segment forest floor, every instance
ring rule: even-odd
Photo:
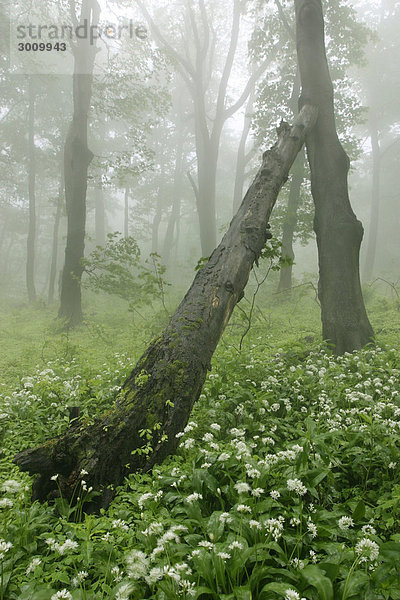
[[[178,452],[147,476],[131,475],[120,488],[110,508],[99,516],[83,514],[82,505],[93,493],[83,479],[75,495],[81,499],[72,508],[60,497],[53,505],[30,503],[31,478],[12,465],[13,454],[59,434],[68,424],[69,406],[79,406],[87,419],[107,408],[145,347],[167,319],[161,308],[147,308],[142,316],[128,314],[122,303],[94,300],[82,327],[68,334],[59,329],[53,308],[8,305],[0,311],[0,600],[106,600],[196,598],[222,600],[299,600],[400,599],[400,330],[399,307],[393,299],[368,293],[368,311],[377,336],[377,346],[337,359],[320,342],[319,308],[311,291],[300,287],[291,298],[260,292],[250,331],[240,344],[250,304],[245,300],[236,312],[218,348],[202,394],[182,435]]]

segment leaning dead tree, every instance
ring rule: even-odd
[[[44,500],[54,492],[55,485],[50,476],[59,473],[58,481],[64,497],[71,498],[79,483],[82,468],[88,473],[85,477],[86,483],[102,493],[96,499],[96,508],[107,506],[113,495],[112,487],[122,483],[125,475],[134,471],[146,472],[175,450],[178,442],[176,436],[186,425],[194,403],[199,397],[215,349],[236,304],[242,297],[253,265],[258,259],[267,239],[267,224],[278,194],[303,143],[305,135],[315,123],[317,112],[315,107],[306,104],[301,111],[293,126],[282,123],[278,130],[278,142],[264,154],[261,167],[221,242],[212,254],[208,262],[197,274],[190,288],[161,336],[153,341],[140,359],[122,388],[121,397],[102,418],[98,418],[94,424],[77,423],[60,436],[36,448],[22,451],[13,460],[23,470],[39,475],[33,486],[33,499]],[[144,453],[141,434],[144,430],[152,432]]]
[[[349,201],[347,177],[349,168],[349,160],[338,138],[335,122],[333,88],[325,52],[324,23],[321,0],[295,0],[298,62],[301,76],[302,91],[299,104],[310,103],[318,107],[318,117],[316,125],[307,135],[306,144],[311,173],[311,183],[315,209],[314,228],[317,239],[319,262],[319,297],[321,304],[323,338],[329,342],[337,354],[360,349],[373,339],[374,335],[366,313],[361,289],[359,271],[359,255],[363,232],[362,224],[357,220]]]

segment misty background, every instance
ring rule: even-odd
[[[121,233],[110,239],[134,238],[136,261],[144,262],[155,252],[159,267],[166,266],[165,277],[171,284],[186,287],[200,258],[208,256],[222,236],[260,164],[261,153],[273,143],[280,120],[293,121],[299,93],[294,36],[294,13],[291,1],[247,2],[243,0],[210,2],[152,0],[148,2],[101,2],[100,24],[119,23],[130,19],[148,35],[98,40],[89,118],[88,145],[94,155],[88,173],[85,256],[89,258],[97,246],[105,247],[109,234]],[[334,86],[339,137],[351,159],[350,196],[353,208],[365,229],[361,255],[361,275],[364,284],[380,278],[396,284],[400,254],[400,191],[397,174],[400,165],[399,58],[400,2],[393,0],[324,2],[328,59]],[[67,225],[62,163],[65,141],[73,109],[72,73],[21,73],[9,62],[5,35],[2,42],[0,133],[2,141],[0,167],[0,293],[3,298],[56,304],[59,296],[60,276],[63,267]],[[293,277],[274,274],[273,286],[283,289],[317,278],[317,259],[308,166],[303,158],[296,171],[303,183],[297,198],[288,206],[293,176],[281,192],[271,223],[273,237],[280,242],[285,234],[282,255],[294,254]],[[69,3],[43,0],[35,10],[53,22],[69,22]],[[34,283],[34,295],[27,293],[27,279]]]

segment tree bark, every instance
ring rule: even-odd
[[[30,78],[29,85],[29,115],[28,138],[28,186],[29,208],[29,222],[27,242],[26,282],[29,302],[32,303],[36,301],[36,292],[34,278],[36,230],[36,199],[35,195],[36,173],[35,140],[34,124],[35,118],[35,93],[33,86],[32,78]]]
[[[52,251],[49,281],[48,300],[48,304],[52,304],[54,301],[55,284],[57,272],[58,253],[59,235],[59,231],[63,202],[64,176],[64,169],[62,163],[60,187],[57,201],[56,212],[54,222],[53,230]]]
[[[311,173],[311,183],[315,209],[314,229],[316,233],[319,259],[319,295],[322,312],[322,336],[333,348],[336,353],[351,352],[362,347],[373,339],[373,331],[367,316],[361,290],[359,271],[359,254],[363,233],[363,227],[354,214],[349,200],[347,178],[349,167],[349,160],[337,136],[334,112],[333,89],[325,52],[324,23],[321,0],[295,0],[296,13],[297,49],[302,86],[300,106],[306,102],[318,106],[318,119],[316,125],[307,137],[306,143]]]
[[[292,178],[290,188],[286,215],[283,222],[282,233],[282,257],[290,260],[291,264],[283,265],[280,271],[280,276],[278,288],[278,292],[290,291],[292,287],[292,283],[293,261],[295,257],[293,246],[294,235],[297,223],[297,212],[300,201],[301,188],[304,177],[304,153],[302,150],[297,157],[292,170]]]
[[[59,472],[58,482],[64,497],[71,498],[80,480],[80,472],[83,468],[89,473],[84,477],[88,484],[101,491],[96,500],[96,508],[108,506],[113,493],[109,487],[121,484],[125,475],[133,471],[146,472],[177,448],[176,434],[183,429],[187,422],[194,403],[199,397],[215,349],[236,304],[241,299],[253,265],[258,259],[267,239],[267,226],[271,212],[281,187],[287,178],[290,167],[303,143],[305,133],[315,122],[317,109],[305,105],[293,127],[283,123],[278,130],[278,141],[272,149],[264,153],[261,167],[227,232],[207,263],[197,274],[189,290],[164,331],[148,348],[123,386],[121,398],[106,414],[90,425],[80,423],[69,428],[66,433],[42,446],[19,453],[13,460],[23,470],[41,474],[34,484],[33,497],[44,501],[55,488],[50,476]],[[144,452],[141,434],[144,429],[152,433]]]
[[[82,321],[81,280],[83,271],[82,260],[84,253],[84,246],[86,215],[86,200],[88,168],[94,156],[89,149],[87,140],[88,128],[88,115],[90,108],[92,89],[93,69],[96,52],[96,44],[90,44],[90,39],[78,39],[74,48],[73,101],[74,108],[72,121],[67,136],[64,152],[64,163],[65,191],[67,215],[67,240],[65,254],[65,262],[62,276],[61,291],[61,303],[59,311],[59,317],[64,318],[69,326],[77,325]],[[82,26],[87,21],[88,28],[97,26],[100,14],[100,8],[97,0],[83,0],[82,4],[80,22]]]

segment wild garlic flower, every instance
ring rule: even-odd
[[[195,492],[186,497],[186,502],[190,504],[192,504],[198,500],[204,499],[203,498],[202,494]]]
[[[379,547],[377,543],[367,538],[364,538],[356,544],[355,551],[359,558],[359,563],[372,562],[378,559],[379,553]]]
[[[51,596],[51,600],[72,600],[72,596],[68,590],[64,588],[63,590],[59,591]]]
[[[296,479],[288,479],[287,482],[287,487],[289,491],[293,491],[300,496],[304,495],[307,493],[307,489],[303,484],[300,479],[294,478]]]
[[[249,492],[250,490],[251,489],[249,484],[245,482],[237,482],[234,486],[235,490],[239,493],[237,494],[243,494]]]
[[[37,557],[32,559],[25,572],[26,575],[28,575],[36,569],[41,563],[41,559]]]
[[[366,525],[364,525],[361,530],[363,534],[367,537],[372,535],[376,535],[376,531],[374,527],[372,525],[368,524]]]
[[[236,510],[239,512],[246,512],[251,513],[252,511],[250,507],[246,505],[242,504],[240,504],[236,506]]]
[[[354,522],[352,518],[347,516],[344,516],[339,519],[338,524],[339,529],[344,530],[346,530],[354,526]]]
[[[235,540],[228,546],[230,550],[238,549],[239,550],[243,550],[244,547],[242,543],[236,540]]]
[[[271,534],[274,540],[274,541],[278,541],[282,534],[284,526],[284,517],[280,516],[279,515],[278,519],[273,518],[267,519],[264,523],[264,527],[266,530],[266,535]]]

